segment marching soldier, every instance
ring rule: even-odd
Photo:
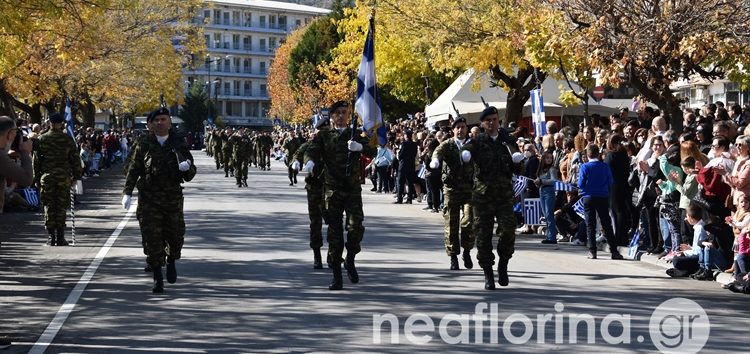
[[[216,170],[220,170],[223,159],[222,151],[223,145],[224,140],[223,139],[224,132],[220,129],[215,129],[212,133],[212,149],[216,165]]]
[[[288,168],[288,177],[290,181],[290,187],[297,183],[297,177],[298,169],[296,170],[292,169],[292,164],[294,160],[293,157],[299,148],[301,144],[300,138],[296,137],[296,132],[292,130],[289,137],[285,140],[283,144],[283,148],[285,151],[285,161],[284,161]]]
[[[329,290],[338,290],[343,288],[341,265],[344,247],[348,250],[345,262],[348,277],[352,283],[358,283],[359,278],[355,265],[355,255],[361,251],[360,244],[364,233],[360,176],[360,153],[370,158],[375,156],[376,151],[358,129],[354,131],[347,124],[347,119],[351,116],[347,102],[340,101],[333,104],[330,109],[331,119],[334,129],[320,131],[310,143],[305,153],[306,165],[304,170],[308,172],[313,171],[316,161],[320,161],[324,166],[326,207],[328,211],[329,221],[327,233],[329,246],[328,254],[330,258],[333,279],[329,286]],[[346,243],[344,243],[343,228],[343,215],[346,211],[347,231]]]
[[[139,202],[137,208],[137,214],[144,242],[144,249],[149,267],[153,270],[154,285],[152,289],[153,293],[162,293],[164,289],[162,269],[166,262],[167,269],[166,273],[167,281],[171,284],[176,282],[177,274],[175,262],[180,258],[184,241],[185,225],[184,221],[182,183],[192,180],[196,173],[193,158],[184,139],[178,139],[171,130],[171,120],[169,111],[164,107],[150,113],[147,119],[151,131],[140,140],[132,152],[133,158],[126,172],[122,203],[126,210],[130,208],[133,190],[137,187],[139,191]]]
[[[231,165],[232,153],[232,142],[229,140],[233,133],[233,129],[231,127],[227,127],[223,136],[222,134],[222,163],[224,167],[225,177],[229,177],[234,175],[233,166]]]
[[[248,187],[247,180],[250,139],[245,133],[244,128],[237,131],[233,137],[234,141],[232,142],[233,152],[233,164],[238,187]]]
[[[39,137],[39,149],[33,152],[34,184],[40,187],[41,200],[44,206],[45,228],[49,235],[47,246],[68,246],[64,234],[67,210],[70,205],[71,189],[72,181],[81,178],[83,172],[82,163],[75,143],[72,137],[63,132],[63,117],[58,113],[53,113],[49,118],[51,129]]]
[[[451,257],[450,270],[459,270],[457,257],[463,248],[463,256],[464,266],[467,270],[473,268],[470,252],[474,245],[475,238],[471,228],[471,222],[468,213],[463,213],[465,218],[461,219],[461,211],[470,208],[471,195],[473,187],[473,167],[471,163],[464,163],[461,159],[461,148],[471,140],[466,138],[468,131],[466,121],[462,116],[452,122],[453,137],[446,140],[437,147],[433,153],[430,168],[437,169],[442,164],[442,177],[445,205],[443,212],[444,220],[444,231],[446,252]],[[459,242],[459,230],[460,232],[460,245]]]
[[[510,149],[514,144],[505,130],[500,129],[499,117],[496,107],[488,107],[481,113],[480,118],[484,131],[476,138],[463,145],[461,158],[464,163],[473,162],[474,170],[474,185],[472,197],[472,202],[474,214],[474,230],[477,242],[477,256],[478,262],[485,275],[485,290],[495,290],[493,270],[494,258],[492,243],[495,221],[497,224],[498,282],[500,286],[507,286],[509,282],[507,271],[508,263],[514,252],[516,223],[513,211],[513,190],[512,181],[513,161]]]
[[[212,141],[213,133],[212,135],[213,130],[211,127],[206,133],[204,137],[204,144],[206,148],[206,150],[207,156],[211,157],[213,156],[212,145]]]

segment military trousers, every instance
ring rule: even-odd
[[[324,218],[324,214],[326,213],[324,197],[324,188],[321,182],[316,183],[308,183],[305,188],[307,193],[308,211],[310,222],[310,247],[314,249],[318,249],[322,247],[323,243],[322,232],[322,226]]]
[[[333,190],[328,190],[325,192],[326,200],[326,207],[329,218],[329,222],[327,232],[327,238],[329,246],[328,256],[332,264],[340,264],[342,260],[343,251],[346,247],[347,252],[355,255],[361,251],[360,244],[363,238],[365,228],[363,224],[364,217],[362,207],[361,191],[344,192]],[[344,242],[343,229],[343,217],[345,212],[346,214],[346,229],[347,233],[346,242]]]
[[[225,173],[234,173],[234,166],[232,166],[232,158],[231,153],[227,151],[223,151],[222,154],[222,162],[224,166],[224,169]]]
[[[218,169],[220,168],[223,161],[223,156],[221,148],[214,148],[214,157],[216,165],[216,168]]]
[[[67,210],[70,206],[70,201],[71,195],[70,190],[72,181],[68,178],[61,179],[57,176],[46,175],[41,178],[41,188],[40,195],[43,206],[45,221],[45,227],[48,233],[54,232],[58,229],[65,228]]]
[[[166,258],[175,259],[180,259],[182,249],[184,242],[185,226],[183,210],[183,200],[180,195],[179,201],[167,204],[155,203],[148,200],[147,198],[139,197],[139,202],[137,208],[137,213],[143,239],[144,252],[147,257],[147,262],[152,268],[166,265]]]
[[[472,203],[474,215],[474,231],[476,236],[477,250],[477,259],[480,267],[484,268],[493,266],[495,257],[493,253],[493,234],[498,237],[497,246],[497,252],[500,260],[509,260],[514,253],[516,220],[513,211],[513,189],[509,182],[507,188],[503,188],[497,192],[495,196],[489,198],[485,196],[474,198]]]
[[[233,162],[234,170],[234,174],[236,179],[238,183],[243,181],[247,179],[248,173],[248,163],[247,159],[234,159]]]
[[[444,237],[446,252],[449,256],[461,254],[461,248],[468,250],[473,249],[475,242],[474,233],[471,226],[471,206],[470,202],[471,196],[471,192],[460,192],[444,190],[444,206],[443,210],[444,224]],[[461,214],[462,210],[464,214],[462,218]]]

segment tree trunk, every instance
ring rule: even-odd
[[[543,83],[546,78],[546,73],[538,71],[536,79],[534,76],[535,69],[530,65],[524,69],[519,69],[514,77],[506,75],[499,67],[495,67],[490,70],[493,80],[503,82],[509,90],[507,96],[505,118],[503,124],[504,127],[510,122],[518,123],[523,117],[523,107],[530,97],[530,91],[537,87],[537,79],[539,80],[539,84]]]
[[[629,73],[629,81],[639,92],[643,96],[649,101],[657,105],[657,107],[661,110],[668,122],[670,129],[681,133],[683,128],[682,110],[679,101],[668,87],[662,90],[656,90],[651,88],[636,75],[635,74],[631,67]]]
[[[95,127],[95,119],[96,109],[93,103],[90,98],[85,98],[81,103],[80,110],[83,116],[83,122],[84,126],[89,127]]]

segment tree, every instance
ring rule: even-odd
[[[201,84],[192,84],[186,96],[180,112],[180,117],[185,121],[187,129],[190,131],[202,131],[203,122],[208,117],[209,111],[209,97]]]
[[[549,0],[564,12],[569,23],[567,28],[573,35],[569,46],[576,49],[580,55],[585,55],[590,65],[599,75],[603,82],[616,86],[622,82],[628,82],[640,92],[641,96],[657,105],[670,119],[673,129],[681,130],[682,120],[681,103],[671,91],[670,85],[680,79],[697,76],[710,80],[727,77],[740,82],[747,87],[750,82],[746,69],[750,63],[750,32],[747,25],[750,21],[750,2],[737,0],[708,0],[696,2],[687,0],[655,1],[623,0]]]
[[[290,34],[276,51],[274,59],[269,69],[269,73],[267,79],[269,96],[271,100],[270,116],[279,118],[288,122],[300,123],[310,118],[312,114],[312,109],[308,112],[298,109],[300,94],[300,87],[294,88],[290,67],[291,53],[300,41],[306,31],[306,27],[302,27],[297,29]]]
[[[508,91],[506,121],[516,121],[521,118],[523,105],[530,97],[530,91],[546,79],[548,70],[554,68],[551,62],[540,60],[535,50],[546,50],[544,45],[545,31],[554,27],[546,23],[556,20],[553,9],[538,1],[532,0],[476,0],[471,2],[456,0],[381,0],[379,12],[392,36],[401,38],[427,57],[432,66],[443,72],[452,72],[473,68],[478,72],[488,72],[493,83]]]

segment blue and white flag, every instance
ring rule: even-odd
[[[67,133],[74,141],[75,143],[75,126],[74,121],[72,115],[71,102],[69,98],[66,98],[66,104],[65,109],[64,116],[66,123],[66,129]]]
[[[524,223],[530,225],[537,225],[542,224],[539,219],[543,216],[541,198],[525,198],[524,201]]]
[[[39,206],[39,195],[36,189],[35,189],[31,187],[28,187],[21,190],[23,198],[27,201],[29,205],[37,207]]]
[[[579,216],[585,220],[585,211],[583,203],[583,199],[581,198],[573,205],[573,209]]]
[[[534,132],[535,136],[540,137],[546,134],[546,118],[544,110],[544,105],[542,91],[541,89],[535,89],[531,91],[531,98],[532,120],[534,127]]]
[[[355,110],[362,119],[362,126],[370,138],[370,143],[374,148],[377,144],[384,145],[387,141],[387,135],[380,107],[380,102],[375,73],[375,68],[374,17],[371,17],[362,57],[359,68],[357,78],[357,89],[355,105]]]
[[[514,175],[514,183],[513,188],[514,192],[514,196],[519,196],[526,188],[530,179],[526,177],[517,175]]]
[[[555,186],[555,191],[572,191],[576,190],[576,187],[571,184],[560,181],[555,181],[554,188]]]

